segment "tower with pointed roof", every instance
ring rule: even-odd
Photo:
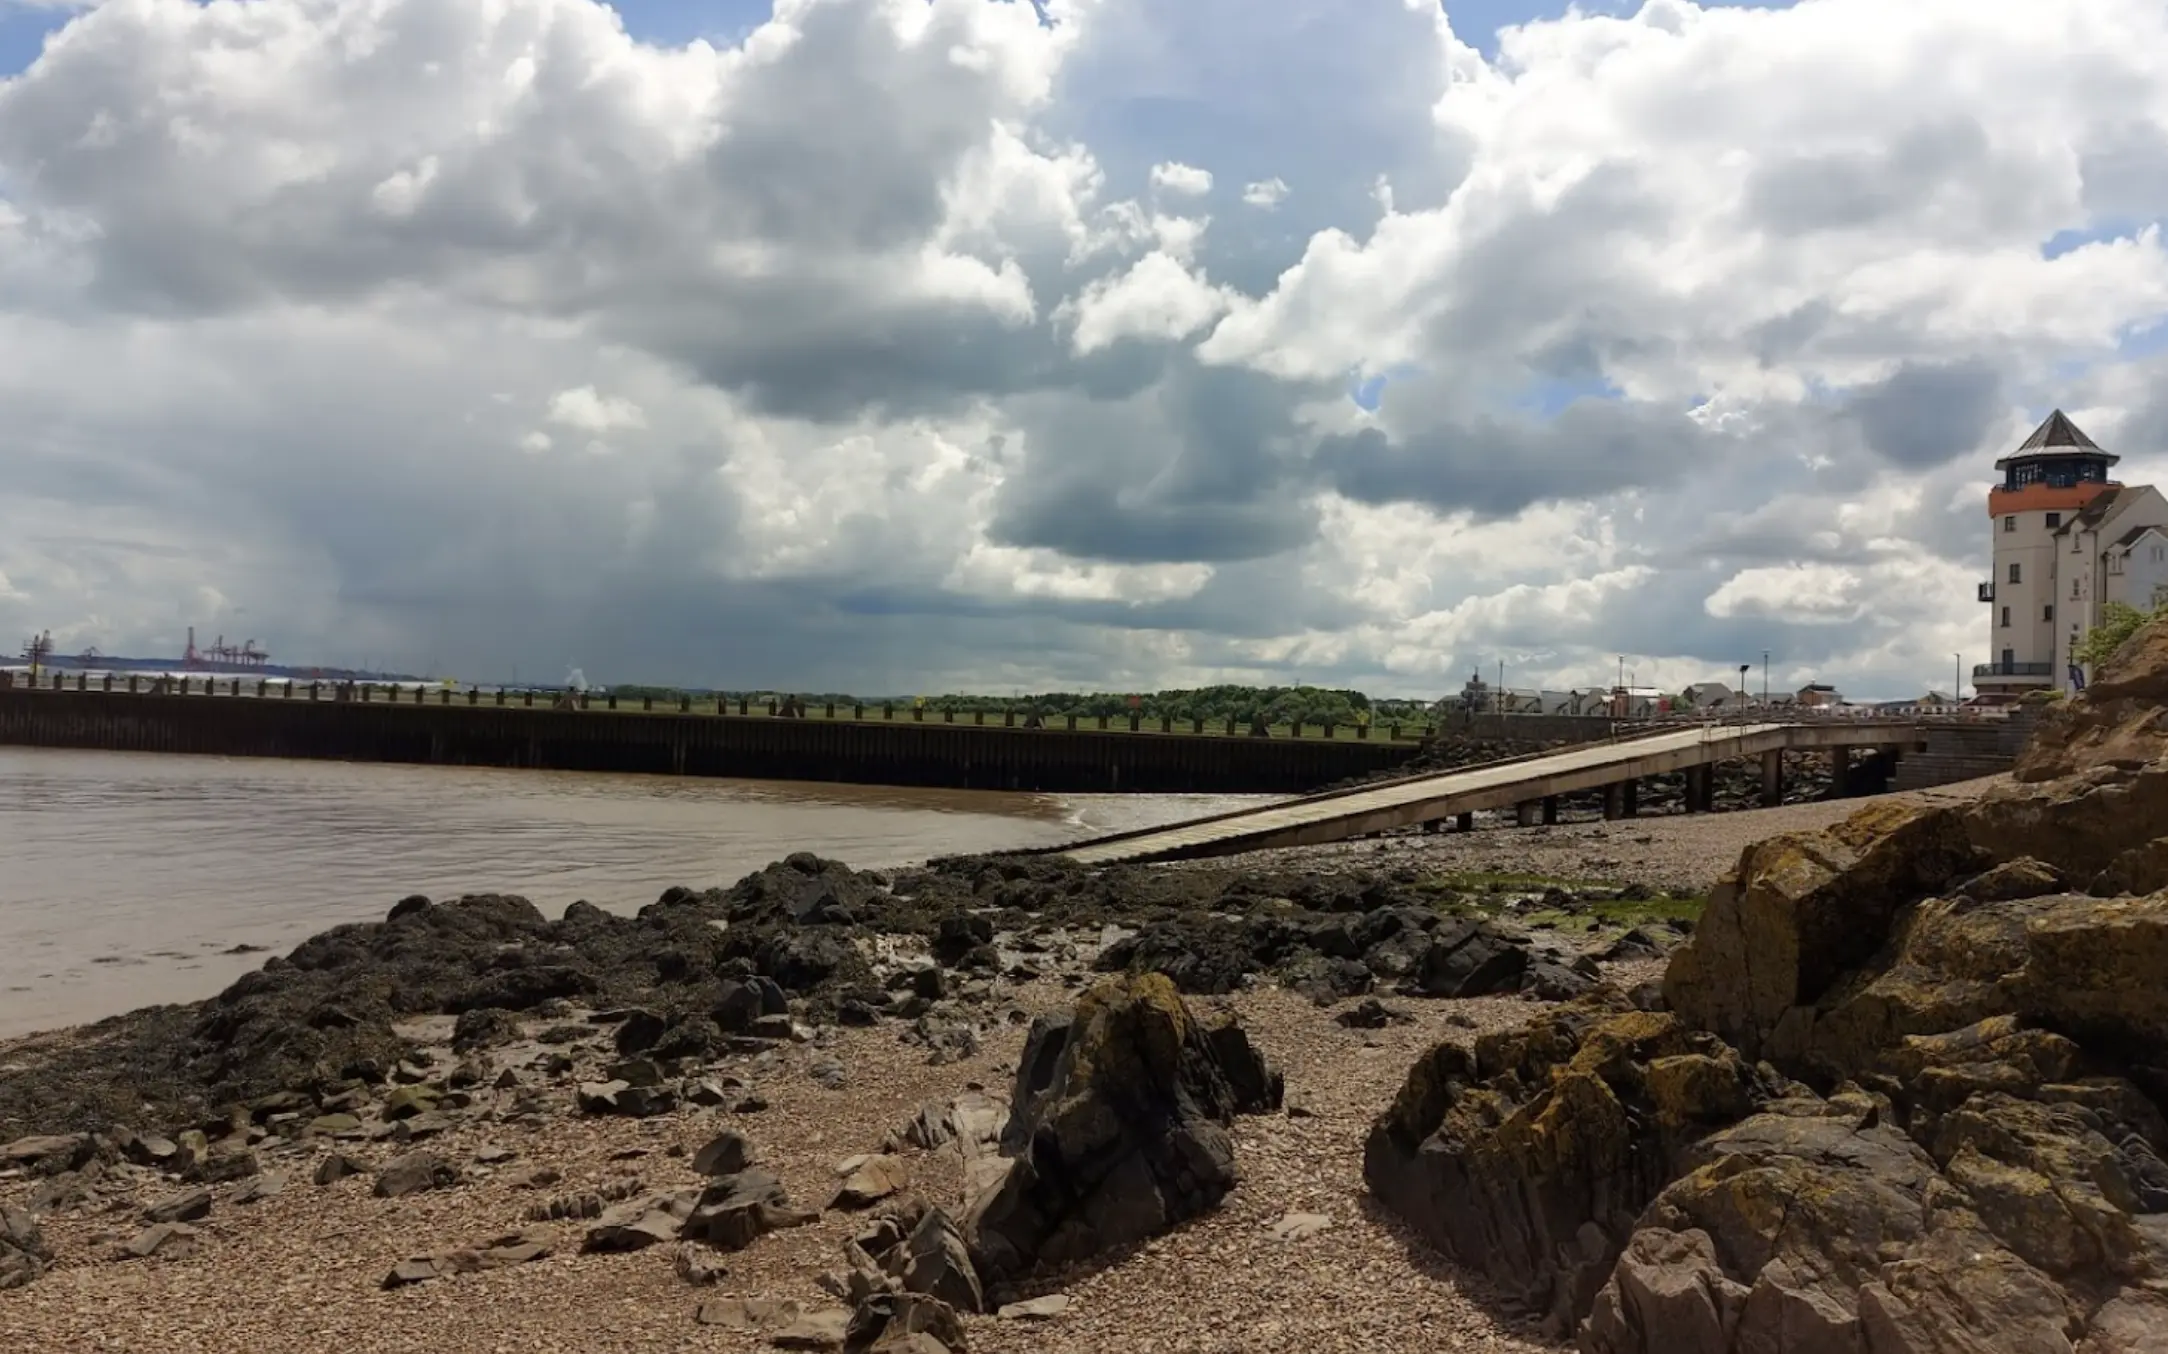
[[[2111,601],[2152,606],[2154,590],[2168,585],[2168,549],[2155,559],[2151,540],[2168,541],[2168,500],[2150,486],[2127,487],[2109,477],[2119,457],[2104,450],[2058,408],[2013,452],[1994,463],[2003,480],[1989,494],[1994,567],[1991,579],[1979,586],[1980,600],[1991,605],[1989,661],[1974,667],[1974,686],[1984,696],[2013,698],[2031,690],[2078,687],[2088,676],[2074,660],[2074,651]]]

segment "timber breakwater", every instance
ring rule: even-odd
[[[1015,714],[944,715],[892,707],[825,708],[812,717],[790,718],[761,713],[701,714],[594,698],[568,709],[524,693],[358,691],[339,700],[331,690],[222,680],[182,692],[112,689],[71,682],[63,687],[0,687],[0,745],[653,774],[1038,792],[1301,793],[1326,784],[1394,769],[1416,754],[1420,732],[1312,726],[1265,738],[1156,720],[1030,728]]]

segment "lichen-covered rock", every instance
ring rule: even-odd
[[[1667,1005],[1689,1024],[1720,1035],[1750,1057],[1758,1057],[1792,1008],[1811,1005],[1851,970],[1876,954],[1901,908],[1957,879],[1971,876],[1981,861],[1956,811],[1884,802],[1869,807],[1825,831],[1776,837],[1746,849],[1736,870],[1719,882],[1692,937],[1674,956],[1663,983]]]
[[[1583,1354],[1752,1354],[1764,1350],[1921,1354],[2114,1348],[2080,1343],[2096,1326],[2106,1341],[2155,1306],[2141,1279],[2159,1273],[2168,1233],[2133,1208],[2148,1204],[2142,1177],[2159,1164],[2149,1146],[2116,1148],[2072,1109],[1988,1094],[1944,1120],[1932,1153],[1873,1113],[1799,1099],[1713,1135],[1696,1150],[1697,1165],[1656,1198],[1579,1332]]]
[[[2000,861],[2029,856],[2055,867],[2074,880],[2091,881],[2126,852],[2149,844],[2168,822],[2168,762],[2093,764],[2069,776],[2038,784],[2011,784],[1997,787],[1958,812],[1976,845]]]
[[[1520,1029],[1482,1036],[1473,1049],[1441,1042],[1420,1059],[1366,1143],[1364,1174],[1371,1193],[1447,1254],[1485,1273],[1512,1297],[1565,1327],[1586,1310],[1647,1202],[1680,1171],[1684,1153],[1704,1134],[1738,1118],[1775,1090],[1715,1037],[1686,1028],[1671,1014],[1634,1011],[1618,993],[1608,991],[1541,1016]]]
[[[1232,1143],[1227,1130],[1239,1102],[1219,1063],[1210,1037],[1164,975],[1144,974],[1106,980],[1083,995],[1070,1017],[1036,1023],[1019,1069],[1011,1119],[1001,1141],[1013,1158],[1002,1180],[975,1203],[966,1229],[979,1275],[990,1283],[1021,1276],[1039,1266],[1073,1263],[1150,1236],[1216,1207],[1237,1180]]]

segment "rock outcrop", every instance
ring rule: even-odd
[[[1365,1175],[1375,1195],[1438,1246],[1578,1338],[1583,1354],[1990,1354],[2127,1354],[2168,1347],[2168,810],[2168,624],[2155,624],[2125,648],[2087,696],[2044,720],[2014,782],[1960,807],[1875,803],[1828,831],[1779,837],[1748,848],[1665,976],[1662,1011],[1641,1011],[1607,990],[1546,1014],[1522,1029],[1426,1053],[1369,1139]]]
[[[975,1203],[965,1229],[979,1276],[990,1285],[1020,1277],[1039,1267],[1076,1263],[1149,1237],[1216,1207],[1237,1180],[1233,1146],[1227,1130],[1243,1100],[1228,1081],[1211,1031],[1192,1014],[1165,975],[1146,974],[1105,981],[1085,994],[1067,1017],[1043,1018],[1033,1026],[1017,1075],[1010,1120],[1001,1137],[1007,1172]]]

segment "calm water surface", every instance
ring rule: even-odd
[[[1032,846],[1169,821],[1257,800],[1230,796],[1065,796],[0,748],[0,1036],[72,1024],[148,1004],[208,997],[264,957],[227,952],[244,945],[278,952],[335,923],[379,918],[400,896],[490,891],[523,894],[553,917],[576,899],[630,913],[672,885],[722,885],[789,853],[806,849],[870,868],[947,854]]]

